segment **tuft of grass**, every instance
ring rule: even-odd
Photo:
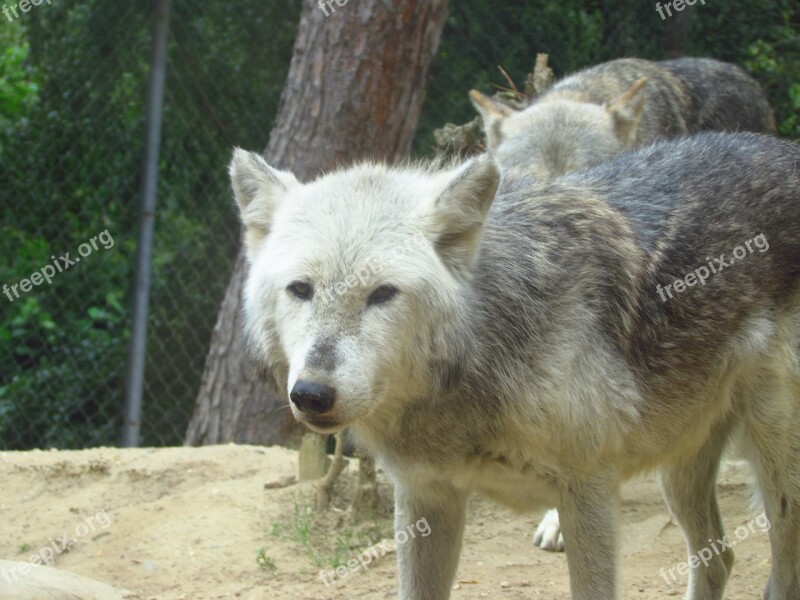
[[[257,550],[256,557],[256,561],[259,567],[263,570],[268,571],[273,574],[277,571],[277,567],[274,562],[274,560],[266,555],[265,548],[262,547]]]
[[[272,538],[281,539],[283,536],[283,532],[282,527],[280,522],[274,522],[270,534]]]
[[[22,544],[17,547],[18,554],[23,554],[30,551],[31,550],[31,546],[26,543]]]
[[[274,521],[268,534],[273,538],[289,540],[303,546],[307,554],[317,569],[330,568],[334,569],[346,563],[368,547],[385,537],[384,531],[391,528],[386,522],[382,523],[376,513],[371,516],[371,525],[365,529],[363,525],[359,526],[349,521],[338,527],[332,522],[330,513],[317,515],[310,504],[299,505],[296,501],[290,523]]]

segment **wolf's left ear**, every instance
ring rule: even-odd
[[[229,172],[234,195],[240,210],[241,218],[246,228],[246,243],[248,254],[251,258],[269,232],[275,212],[291,188],[300,185],[293,174],[273,169],[259,154],[235,148],[229,168]]]
[[[438,175],[435,179],[433,194],[426,201],[422,218],[427,236],[431,240],[440,256],[446,265],[457,270],[471,269],[477,252],[485,219],[497,191],[500,179],[500,172],[494,160],[487,154],[473,159],[454,169]]]
[[[644,108],[645,96],[644,90],[648,80],[642,77],[624,93],[606,105],[606,109],[612,118],[616,135],[625,146],[631,145],[635,138],[638,125]]]
[[[484,131],[486,135],[488,147],[492,150],[496,149],[502,141],[502,136],[500,130],[500,126],[503,120],[516,112],[514,109],[493,99],[478,91],[473,89],[469,93],[470,100],[483,119]]]

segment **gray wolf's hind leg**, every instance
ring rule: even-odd
[[[716,495],[716,480],[719,462],[731,428],[731,423],[727,422],[717,425],[700,451],[694,456],[665,468],[660,473],[661,489],[673,517],[683,530],[690,559],[689,581],[686,596],[686,600],[721,600],[725,586],[734,562],[733,551],[717,540],[724,540],[724,531]],[[669,576],[675,578],[674,572]]]
[[[770,381],[760,381],[753,394],[754,400],[750,406],[745,435],[749,457],[754,467],[765,509],[765,515],[759,515],[755,520],[756,525],[763,531],[769,530],[772,559],[771,573],[764,593],[764,600],[800,600],[800,378],[784,374],[774,375]]]

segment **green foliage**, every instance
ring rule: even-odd
[[[749,57],[745,64],[748,70],[759,78],[770,96],[778,118],[778,129],[780,134],[789,138],[800,139],[800,36],[788,26],[777,28],[778,37],[770,42],[759,39],[748,47]]]
[[[55,3],[26,15],[26,36],[6,52],[25,57],[21,66],[32,80],[29,89],[37,89],[36,100],[13,104],[19,112],[3,132],[0,161],[12,176],[0,188],[0,204],[17,209],[2,227],[0,281],[12,286],[69,251],[76,258],[78,246],[106,229],[117,243],[110,250],[99,249],[73,266],[3,307],[0,335],[4,343],[0,353],[0,438],[5,447],[81,447],[115,442],[128,334],[126,302],[133,242],[123,233],[132,229],[134,215],[124,206],[133,204],[136,166],[142,122],[116,123],[126,91],[120,89],[131,77],[117,76],[121,72],[142,79],[147,73],[146,59],[138,54],[146,49],[147,35],[144,30],[127,50],[108,43],[109,27],[102,22],[112,21],[108,3],[88,2],[69,8]],[[129,24],[135,30],[138,18],[131,13]],[[105,43],[108,54],[99,54],[97,45]]]
[[[734,1],[709,3],[696,12],[691,35],[691,53],[707,55],[739,64],[748,70],[761,83],[775,111],[779,132],[789,138],[800,138],[800,105],[798,101],[798,86],[800,82],[800,5],[794,0],[732,0]]]
[[[39,87],[36,79],[37,75],[35,68],[28,63],[28,59],[30,48],[24,36],[23,28],[17,23],[11,23],[0,28],[0,48],[4,48],[0,53],[0,131],[5,132],[0,139],[10,134],[11,127],[33,109],[38,98]]]
[[[99,251],[13,302],[0,295],[0,447],[13,448],[58,446],[74,448],[116,443],[122,406],[138,213],[137,209],[153,16],[139,4],[82,0],[42,6],[0,33],[5,49],[0,58],[0,158],[4,173],[0,199],[4,215],[0,231],[0,284],[15,285],[68,250],[75,258],[78,246],[106,229],[115,241],[114,248]],[[232,209],[225,167],[234,143],[256,149],[264,146],[288,67],[299,11],[299,1],[266,6],[257,0],[196,4],[184,0],[173,3],[161,154],[147,355],[144,444],[180,444],[197,392],[210,336],[238,245],[240,227]]]

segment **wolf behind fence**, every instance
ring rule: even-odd
[[[424,515],[434,534],[412,540],[398,550],[400,599],[441,600],[448,598],[459,557],[467,497],[478,490],[520,511],[555,504],[561,515],[574,600],[618,599],[618,507],[620,483],[645,469],[660,468],[663,493],[693,555],[724,535],[714,485],[720,455],[731,430],[741,428],[771,526],[771,569],[765,599],[786,600],[800,596],[800,148],[775,138],[752,134],[706,134],[651,146],[601,166],[542,183],[513,172],[503,177],[489,155],[446,169],[362,164],[301,185],[291,174],[273,170],[258,155],[236,151],[231,167],[233,186],[246,228],[250,270],[245,287],[246,330],[250,349],[266,380],[288,397],[295,417],[317,431],[332,432],[348,426],[356,442],[378,457],[395,483],[397,530]],[[761,233],[769,240],[769,251],[752,255],[665,304],[654,291],[695,269],[698,259],[718,255]],[[690,572],[688,599],[720,600],[734,560],[730,548]],[[341,294],[326,293],[373,257],[389,254],[396,246],[409,248],[400,258]],[[428,243],[407,244],[421,234]]]
[[[619,59],[584,70],[565,78],[534,100],[531,106],[519,112],[474,90],[469,95],[482,116],[488,145],[503,168],[524,168],[539,177],[552,177],[609,160],[621,152],[659,139],[708,130],[775,133],[775,122],[771,107],[758,83],[738,66],[710,59],[684,58],[675,60],[656,62],[638,59]]]

